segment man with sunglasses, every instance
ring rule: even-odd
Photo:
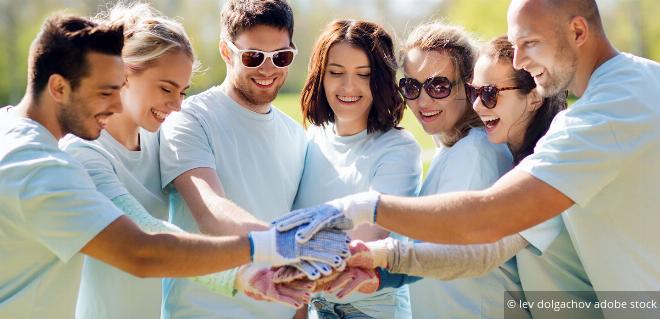
[[[285,230],[304,221],[308,226],[298,234],[298,241],[304,241],[315,231],[323,228],[327,220],[347,218],[358,224],[363,222],[372,223],[413,238],[431,242],[465,244],[493,242],[561,214],[577,251],[594,288],[601,299],[609,297],[602,291],[660,291],[660,273],[657,266],[660,262],[660,233],[656,230],[660,222],[658,190],[660,186],[660,103],[660,65],[656,62],[616,51],[605,35],[596,4],[593,0],[567,1],[517,0],[511,3],[508,14],[508,37],[515,47],[514,67],[525,69],[533,75],[539,91],[545,97],[568,89],[580,98],[573,106],[556,117],[547,134],[540,140],[532,154],[490,188],[482,191],[453,193],[417,198],[405,198],[367,193],[349,196],[319,207],[316,212],[293,212],[277,222],[278,229]],[[472,92],[471,98],[482,97],[484,104],[495,105],[496,91],[483,89]]]
[[[218,235],[243,234],[250,230],[266,228],[265,223],[290,210],[302,175],[306,148],[304,133],[299,124],[271,105],[287,76],[288,70],[297,52],[292,41],[294,21],[292,11],[286,0],[228,0],[221,12],[222,29],[219,49],[227,71],[224,82],[184,101],[181,112],[172,115],[161,128],[161,166],[162,186],[170,191],[170,221],[187,231]],[[164,282],[163,318],[289,318],[294,315],[294,309],[275,304],[259,302],[241,295],[231,298],[222,297],[197,284],[183,280],[170,279]],[[254,216],[232,210],[231,201],[255,215]]]

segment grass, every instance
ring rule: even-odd
[[[435,150],[435,146],[431,137],[425,133],[413,114],[407,109],[406,110],[401,125],[403,127],[412,133],[422,149],[422,157],[425,176],[431,161],[431,160]],[[297,121],[302,124],[302,114],[300,108],[300,98],[298,93],[280,93],[273,103],[279,109],[287,114]]]

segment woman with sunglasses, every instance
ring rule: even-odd
[[[557,217],[518,234],[507,237],[493,244],[481,245],[443,245],[423,243],[408,244],[389,240],[362,244],[357,242],[356,250],[362,251],[349,260],[349,266],[384,267],[393,272],[453,281],[436,285],[442,285],[471,280],[476,283],[484,280],[515,258],[520,280],[527,301],[538,301],[543,298],[593,302],[597,300],[561,219]],[[484,123],[490,142],[508,146],[512,153],[514,166],[531,153],[536,143],[547,131],[555,115],[566,108],[566,94],[562,93],[543,99],[536,93],[533,77],[526,71],[513,69],[513,48],[504,36],[493,40],[483,49],[475,65],[473,84],[466,84],[468,99]],[[566,318],[598,318],[603,316],[595,309],[580,309],[573,313],[564,312]],[[482,313],[477,315],[489,318],[516,317],[517,307],[498,314]],[[534,318],[554,318],[557,313],[532,307],[531,312]],[[423,282],[411,286],[411,298],[416,298],[417,286]],[[502,293],[490,300],[502,304]],[[430,296],[435,303],[440,303],[439,295]],[[413,299],[413,312],[417,313],[417,300]],[[411,282],[416,279],[396,278],[403,282]],[[472,297],[478,296],[481,292],[474,291]],[[550,294],[549,291],[560,291],[560,294]],[[546,294],[533,294],[534,290]],[[459,279],[472,277],[480,277],[475,279]],[[359,256],[362,261],[356,264]],[[508,274],[514,276],[514,271]]]
[[[158,130],[169,114],[178,111],[189,86],[195,63],[194,53],[186,33],[180,24],[160,15],[147,4],[139,3],[126,4],[120,3],[99,18],[124,25],[125,40],[122,55],[124,61],[126,81],[120,92],[124,110],[108,119],[107,128],[96,141],[87,141],[70,135],[61,142],[60,147],[71,154],[83,164],[100,192],[105,195],[143,230],[154,232],[183,232],[180,228],[165,221],[169,208],[168,199],[161,189],[158,152]],[[140,279],[87,256],[84,262],[75,318],[159,318],[161,309],[161,278]],[[302,304],[308,299],[302,296],[306,291],[286,289],[278,298],[278,288],[261,280],[265,272],[255,266],[246,266],[224,272],[190,279],[217,293],[229,296],[235,295],[235,288],[256,298],[275,300],[290,304]],[[252,278],[257,279],[260,288],[251,287],[249,282]],[[266,291],[276,292],[267,296]],[[277,289],[268,290],[269,286]]]
[[[414,29],[402,46],[401,53],[404,75],[398,84],[403,96],[427,134],[432,135],[438,146],[419,196],[456,191],[484,189],[489,186],[511,168],[512,158],[506,146],[490,143],[481,121],[466,98],[465,86],[472,78],[474,61],[476,53],[469,35],[460,28],[436,22],[422,25]],[[507,291],[521,291],[515,267],[515,258],[480,278],[440,282],[433,280],[423,280],[410,287],[413,318],[428,318],[438,316],[450,318],[459,317],[499,317],[503,294]]]
[[[392,37],[380,26],[369,22],[350,20],[337,20],[329,24],[316,42],[309,65],[309,74],[302,93],[302,110],[305,122],[313,124],[307,128],[308,144],[304,170],[294,207],[299,208],[314,206],[330,199],[361,191],[376,190],[384,193],[411,196],[415,196],[419,189],[421,174],[420,148],[410,133],[398,127],[403,115],[404,104],[396,89],[396,60],[394,56]],[[319,294],[311,300],[320,318],[411,318],[407,287],[383,290],[373,295],[356,293],[345,299],[343,295]],[[374,240],[386,238],[390,233],[378,227],[369,226],[357,228],[349,234],[353,239]],[[373,270],[366,277],[375,278]]]

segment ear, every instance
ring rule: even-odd
[[[71,89],[70,82],[59,74],[52,74],[49,78],[47,83],[46,90],[53,100],[59,103],[62,103],[68,100]]]
[[[588,22],[584,17],[580,16],[576,16],[571,20],[570,24],[570,28],[572,40],[575,43],[576,47],[582,46],[586,41],[590,34],[589,26]]]
[[[225,62],[226,63],[230,65],[232,64],[232,56],[231,52],[226,43],[223,39],[219,43],[219,52],[222,58]]]
[[[538,92],[536,89],[534,89],[527,94],[527,107],[528,105],[530,111],[535,112],[543,103],[543,97]]]

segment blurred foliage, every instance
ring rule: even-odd
[[[419,23],[437,19],[462,25],[479,39],[484,40],[506,33],[506,11],[509,0],[350,0],[290,0],[295,16],[295,31],[294,38],[300,53],[291,68],[289,78],[283,90],[291,93],[299,91],[305,80],[308,59],[316,38],[326,24],[337,18],[367,19],[384,25],[396,39],[401,39]],[[38,31],[43,20],[55,11],[62,10],[75,14],[93,15],[111,5],[113,1],[87,0],[82,1],[68,0],[0,0],[0,42],[2,46],[0,53],[0,105],[17,103],[22,96],[25,88],[26,62],[30,43]],[[217,52],[219,33],[219,10],[222,0],[155,0],[150,2],[165,14],[181,20],[187,30],[205,70],[195,76],[192,90],[193,94],[224,80],[225,68]],[[660,19],[655,18],[660,11],[660,0],[598,0],[608,35],[617,48],[656,60],[660,60]]]

